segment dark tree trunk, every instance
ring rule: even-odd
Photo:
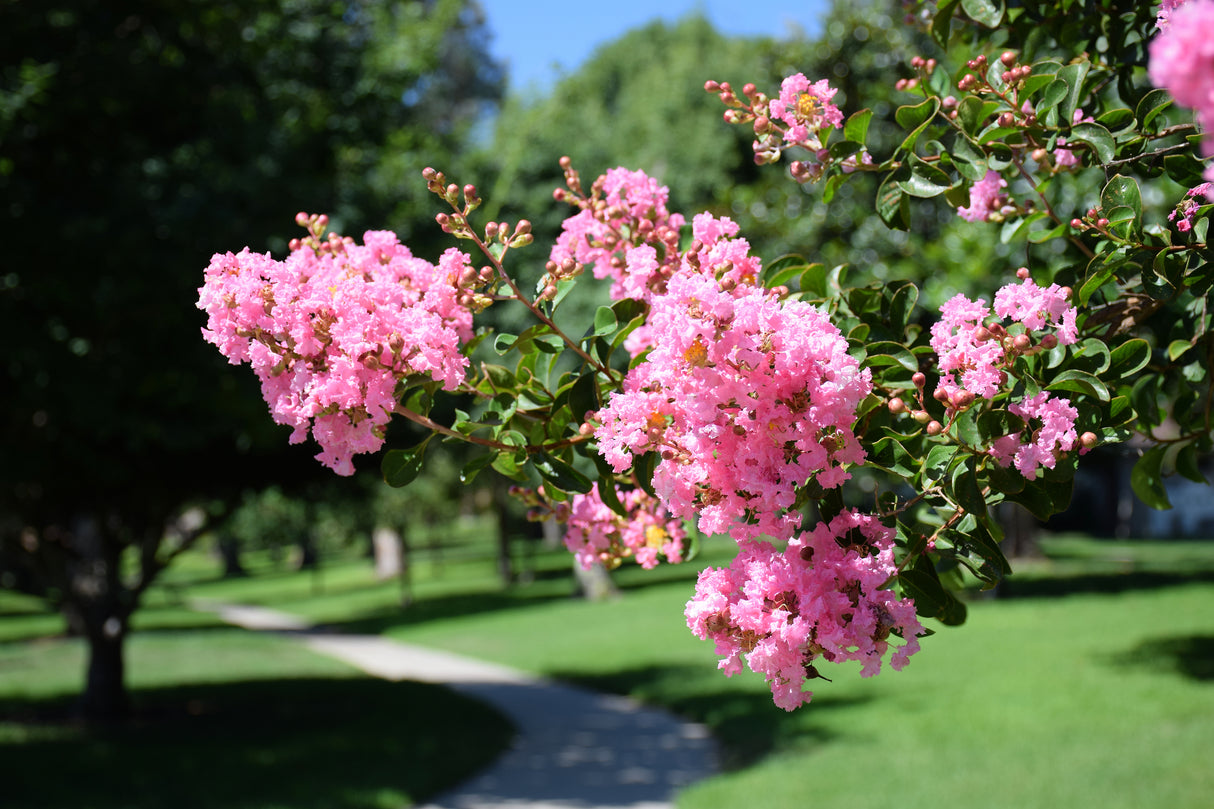
[[[223,576],[227,578],[242,577],[247,576],[247,571],[242,567],[240,541],[231,535],[221,535],[217,543],[218,551],[224,566]]]
[[[89,654],[86,672],[86,683],[81,705],[83,716],[91,722],[112,722],[124,719],[130,715],[130,703],[125,682],[124,643],[126,635],[125,623],[113,618],[97,631],[88,634]]]
[[[62,610],[81,632],[88,644],[88,655],[85,688],[81,701],[81,710],[86,720],[110,722],[129,716],[130,706],[126,689],[123,652],[133,596],[124,589],[119,572],[120,545],[105,533],[98,520],[86,516],[75,523],[70,540],[74,556],[68,567],[69,593]]]

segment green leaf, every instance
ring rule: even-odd
[[[988,28],[997,28],[1001,22],[1004,14],[1004,0],[961,0],[962,9],[972,20]]]
[[[937,98],[932,97],[915,106],[901,106],[895,112],[895,118],[899,126],[910,131],[899,147],[900,151],[911,151],[918,137],[927,126],[939,109],[940,102]]]
[[[923,463],[923,473],[928,479],[937,480],[942,478],[953,456],[959,451],[958,447],[940,444],[936,444],[929,452]]]
[[[461,469],[459,476],[460,482],[466,486],[472,483],[482,469],[489,465],[495,456],[491,453],[486,454],[478,455],[469,460]]]
[[[881,366],[898,365],[912,372],[918,371],[918,360],[901,344],[890,341],[879,341],[865,345],[868,360],[864,363],[868,366]]]
[[[1173,103],[1173,99],[1170,93],[1162,89],[1153,89],[1140,100],[1135,109],[1135,116],[1138,120],[1140,127],[1147,129],[1155,119]]]
[[[1068,146],[1078,143],[1089,145],[1102,164],[1111,163],[1115,157],[1115,142],[1111,133],[1102,125],[1092,122],[1082,122],[1073,125],[1068,140]]]
[[[937,167],[923,161],[912,154],[909,158],[909,162],[911,171],[910,178],[898,183],[899,187],[909,195],[920,198],[932,198],[943,193],[954,184],[953,180],[943,171]]]
[[[905,595],[914,601],[917,613],[923,617],[934,618],[947,625],[959,625],[965,622],[966,614],[965,605],[957,600],[955,596],[945,590],[931,562],[925,556],[920,556],[913,567],[900,573],[898,579]]]
[[[907,196],[900,186],[900,182],[894,181],[895,173],[887,177],[878,190],[876,202],[876,209],[883,222],[892,229],[903,230],[909,230],[909,201]]]
[[[566,462],[550,454],[541,452],[531,457],[531,461],[544,480],[562,490],[583,493],[590,491],[592,484],[591,480]]]
[[[1069,391],[1089,395],[1103,402],[1109,402],[1109,392],[1107,386],[1094,375],[1078,370],[1068,370],[1056,377],[1045,389],[1052,391]]]
[[[1036,112],[1039,118],[1044,119],[1046,113],[1055,107],[1065,99],[1069,92],[1069,86],[1064,79],[1054,78],[1048,85],[1036,105]]]
[[[1141,338],[1133,338],[1114,348],[1111,352],[1110,374],[1117,379],[1122,379],[1132,375],[1140,370],[1148,364],[1151,358],[1151,348],[1149,343]]]
[[[783,256],[763,268],[764,286],[771,288],[777,286],[788,286],[790,282],[799,277],[805,272],[809,265],[805,259],[797,254]]]
[[[1196,483],[1203,484],[1209,484],[1198,465],[1197,447],[1192,441],[1183,445],[1176,454],[1175,465],[1178,472],[1188,479]]]
[[[948,43],[951,19],[961,0],[948,0],[938,5],[938,9],[931,25],[931,33],[936,42],[943,47]]]
[[[912,478],[917,461],[902,445],[899,441],[889,435],[878,440],[874,445],[867,462],[890,471],[904,478]]]
[[[1163,483],[1162,466],[1167,446],[1156,446],[1144,453],[1135,464],[1131,473],[1131,486],[1136,495],[1148,506],[1157,510],[1166,510],[1172,507]]]
[[[844,124],[843,131],[844,140],[865,143],[870,121],[874,113],[868,108],[859,110],[848,117]]]
[[[1037,518],[1044,521],[1053,515],[1066,509],[1069,504],[1073,490],[1073,479],[1065,481],[1045,481],[1040,476],[1035,480],[1026,480],[1024,486],[1019,492],[1007,492],[1007,498],[1024,506]]]
[[[896,289],[890,301],[888,312],[889,324],[896,334],[903,335],[907,326],[910,322],[919,296],[919,289],[913,283],[907,283]]]
[[[387,451],[381,460],[381,472],[384,480],[391,486],[397,488],[406,486],[416,478],[423,467],[425,450],[434,433],[430,434],[420,444],[408,449],[395,449]]]
[[[598,489],[600,497],[605,505],[618,515],[625,517],[629,516],[627,511],[619,500],[616,487],[614,470],[607,461],[598,451],[589,453],[598,473]]]
[[[615,331],[619,324],[616,314],[610,306],[599,306],[594,315],[593,330],[589,336],[604,336]]]
[[[1115,174],[1105,185],[1101,193],[1101,206],[1107,210],[1117,207],[1129,207],[1133,212],[1135,218],[1140,219],[1142,215],[1142,203],[1140,190],[1136,181],[1131,177]]]
[[[1062,124],[1069,124],[1073,119],[1074,112],[1078,106],[1083,84],[1091,64],[1086,61],[1080,61],[1060,68],[1057,73],[1058,79],[1064,81],[1067,86],[1067,94],[1057,107],[1058,119]]]
[[[652,481],[654,473],[659,457],[656,452],[648,452],[635,459],[633,467],[634,475],[639,486],[652,497],[657,497],[656,493],[653,488]]]

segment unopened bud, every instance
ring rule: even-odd
[[[927,434],[931,436],[937,436],[943,432],[943,425],[938,421],[932,420],[927,424],[926,429]]]
[[[1000,60],[1005,66],[1010,67],[1016,63],[1017,59],[1017,54],[1011,50],[1005,52],[1001,55]]]
[[[888,404],[888,408],[890,412],[896,415],[906,411],[906,407],[905,402],[900,398],[896,397],[889,400]]]
[[[924,373],[920,372],[915,372],[912,376],[912,382],[917,389],[922,389],[926,382],[926,377]]]
[[[1025,334],[1018,334],[1013,338],[1012,343],[1015,350],[1022,353],[1028,350],[1032,345],[1031,339]]]
[[[922,410],[916,410],[911,413],[913,419],[918,423],[925,424],[931,420],[930,414],[926,411]]]
[[[1086,449],[1093,449],[1098,443],[1098,439],[1097,435],[1090,431],[1082,434],[1079,438],[1080,444]]]

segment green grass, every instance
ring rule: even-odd
[[[624,595],[614,602],[588,603],[571,598],[570,558],[562,552],[534,554],[534,584],[507,589],[498,584],[488,543],[448,556],[438,568],[421,553],[414,570],[414,604],[402,610],[397,582],[375,582],[366,560],[350,559],[328,563],[319,577],[262,570],[249,580],[215,581],[200,568],[154,596],[161,604],[145,614],[150,642],[180,632],[217,638],[233,631],[206,627],[209,618],[172,608],[173,599],[204,596],[268,604],[350,631],[376,632],[642,698],[707,724],[722,742],[729,771],[682,793],[681,809],[731,808],[760,800],[765,808],[902,806],[1067,807],[1207,807],[1214,790],[1214,542],[1113,543],[1058,536],[1043,543],[1044,558],[1019,563],[1004,600],[974,599],[966,627],[938,629],[906,670],[861,680],[855,666],[824,673],[834,682],[817,682],[812,704],[789,714],[774,707],[762,679],[748,672],[728,679],[717,672],[711,647],[690,635],[681,616],[699,566],[728,563],[730,545],[708,542],[703,557],[689,566],[664,566],[650,573],[627,567],[616,573]],[[0,655],[0,694],[5,693],[5,658]],[[246,635],[252,645],[278,639]],[[163,670],[165,681],[190,674]],[[144,666],[133,653],[132,677]],[[29,614],[12,620],[37,624]]]
[[[6,772],[22,776],[6,778],[0,804],[27,809],[136,809],[397,809],[458,783],[487,764],[507,745],[513,731],[504,719],[481,704],[434,685],[386,682],[367,677],[346,665],[312,653],[288,639],[225,627],[206,614],[155,604],[143,612],[127,648],[127,666],[137,717],[130,725],[86,728],[73,720],[73,701],[82,681],[86,653],[81,640],[54,636],[30,638],[29,633],[50,623],[29,604],[6,593],[0,601],[0,625],[8,641],[0,645],[0,756]]]
[[[1043,543],[1045,558],[1022,563],[1008,590],[1016,598],[973,601],[967,626],[938,629],[906,670],[861,680],[855,667],[842,668],[817,685],[812,705],[790,714],[775,708],[761,679],[748,673],[729,679],[717,673],[711,647],[691,636],[682,621],[682,606],[691,593],[696,568],[662,568],[654,575],[623,569],[624,596],[616,602],[593,604],[568,598],[567,558],[539,556],[537,585],[504,592],[488,572],[466,578],[461,589],[441,580],[419,585],[420,601],[404,612],[396,608],[391,585],[372,583],[353,569],[332,577],[351,576],[349,592],[337,588],[315,596],[294,592],[292,609],[352,631],[373,631],[643,698],[708,724],[723,742],[730,771],[682,794],[680,807],[735,807],[762,795],[764,807],[838,806],[1131,807],[1141,806],[1206,807],[1214,790],[1214,594],[1214,543],[1115,543],[1060,536]],[[728,560],[728,546],[709,546],[707,558],[717,565]]]

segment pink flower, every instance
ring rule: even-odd
[[[784,122],[789,127],[783,137],[787,143],[808,143],[814,150],[822,147],[820,133],[824,128],[841,126],[843,119],[841,111],[830,102],[837,91],[824,79],[811,84],[803,74],[798,73],[783,79],[779,98],[771,101],[769,106],[770,114]]]
[[[1025,278],[1021,284],[1008,284],[998,290],[995,296],[994,308],[997,315],[1021,323],[1030,331],[1040,331],[1049,326],[1054,326],[1059,345],[1069,345],[1077,341],[1077,309],[1069,304],[1070,290],[1053,284],[1046,288],[1038,287],[1031,278]]]
[[[1149,45],[1148,75],[1155,86],[1168,90],[1179,103],[1194,109],[1199,123],[1208,130],[1214,122],[1214,39],[1208,35],[1214,24],[1214,0],[1191,0],[1183,4],[1165,4],[1161,9],[1161,21],[1166,16],[1166,24]],[[1203,150],[1207,156],[1214,155],[1214,143],[1208,135],[1203,141]]]
[[[1210,201],[1214,201],[1214,183],[1206,182],[1190,189],[1170,214],[1168,220],[1176,222],[1177,231],[1186,232],[1191,230],[1193,219],[1203,203],[1199,202],[1198,198],[1204,198]]]
[[[1035,480],[1040,466],[1053,469],[1060,455],[1073,449],[1079,444],[1074,424],[1079,412],[1065,399],[1052,399],[1048,392],[1042,391],[1008,407],[1008,411],[1024,419],[1025,427],[1021,432],[1010,434],[995,441],[988,453],[1002,466],[1007,467],[1013,464],[1028,480]]]
[[[292,427],[291,443],[302,442],[310,432],[323,450],[316,458],[342,475],[353,474],[352,455],[377,451],[394,407],[397,381],[413,375],[426,375],[452,390],[462,382],[467,364],[460,345],[471,337],[471,311],[460,302],[459,278],[469,266],[469,256],[451,248],[436,266],[414,257],[393,233],[370,231],[360,246],[349,239],[298,245],[283,262],[247,251],[214,255],[196,305],[209,315],[202,335],[235,364],[249,362],[261,382],[262,391],[275,421]]]
[[[685,222],[683,215],[667,211],[668,189],[641,171],[631,171],[619,166],[594,181],[591,199],[577,202],[583,210],[563,221],[562,232],[550,253],[550,260],[558,264],[570,259],[579,265],[589,265],[595,278],[613,280],[611,295],[614,299],[632,298],[644,300],[661,288],[678,258],[678,231]],[[632,256],[631,252],[643,247],[650,251]]]
[[[1187,0],[1162,0],[1158,13],[1157,20],[1157,28],[1161,31],[1169,27],[1171,20],[1171,15],[1174,10],[1186,4]]]
[[[804,302],[780,299],[767,290],[736,280],[734,274],[758,272],[758,264],[737,253],[741,240],[719,240],[701,250],[695,264],[686,256],[681,270],[670,278],[666,292],[653,298],[647,325],[652,347],[597,416],[599,450],[618,472],[631,466],[635,456],[653,451],[662,455],[652,480],[656,491],[676,518],[697,519],[704,533],[730,532],[736,539],[765,535],[787,539],[800,523],[800,512],[795,508],[796,490],[813,478],[825,487],[835,487],[848,477],[845,466],[862,462],[865,456],[852,430],[860,401],[871,391],[871,376],[847,352],[847,343],[825,314]],[[696,218],[701,235],[708,240],[731,231],[719,220]],[[717,264],[731,283],[726,285],[706,268]]]
[[[669,563],[682,562],[687,535],[681,520],[673,519],[663,505],[640,489],[616,492],[627,513],[627,517],[619,515],[604,504],[599,493],[600,482],[590,492],[573,496],[566,525],[565,544],[583,567],[587,569],[597,564],[613,569],[625,558],[633,556],[642,567],[650,569],[659,564],[659,556],[664,556]]]
[[[744,663],[767,679],[776,705],[790,711],[809,701],[813,693],[802,690],[807,678],[819,676],[815,665],[825,662],[861,661],[861,676],[877,675],[894,634],[906,640],[888,659],[893,669],[902,669],[919,646],[917,637],[925,632],[917,619],[914,604],[885,588],[897,573],[893,555],[893,532],[874,517],[848,509],[829,521],[790,540],[783,551],[765,542],[743,541],[729,569],[706,569],[698,579],[695,596],[687,603],[685,614],[689,628],[699,638],[712,640],[721,659],[719,666],[728,676],[741,671]]]
[[[998,209],[1001,193],[1000,189],[1006,187],[1007,183],[998,173],[989,169],[983,179],[973,184],[970,190],[970,203],[968,207],[958,209],[958,214],[969,222],[978,222],[987,221],[991,212]]]

